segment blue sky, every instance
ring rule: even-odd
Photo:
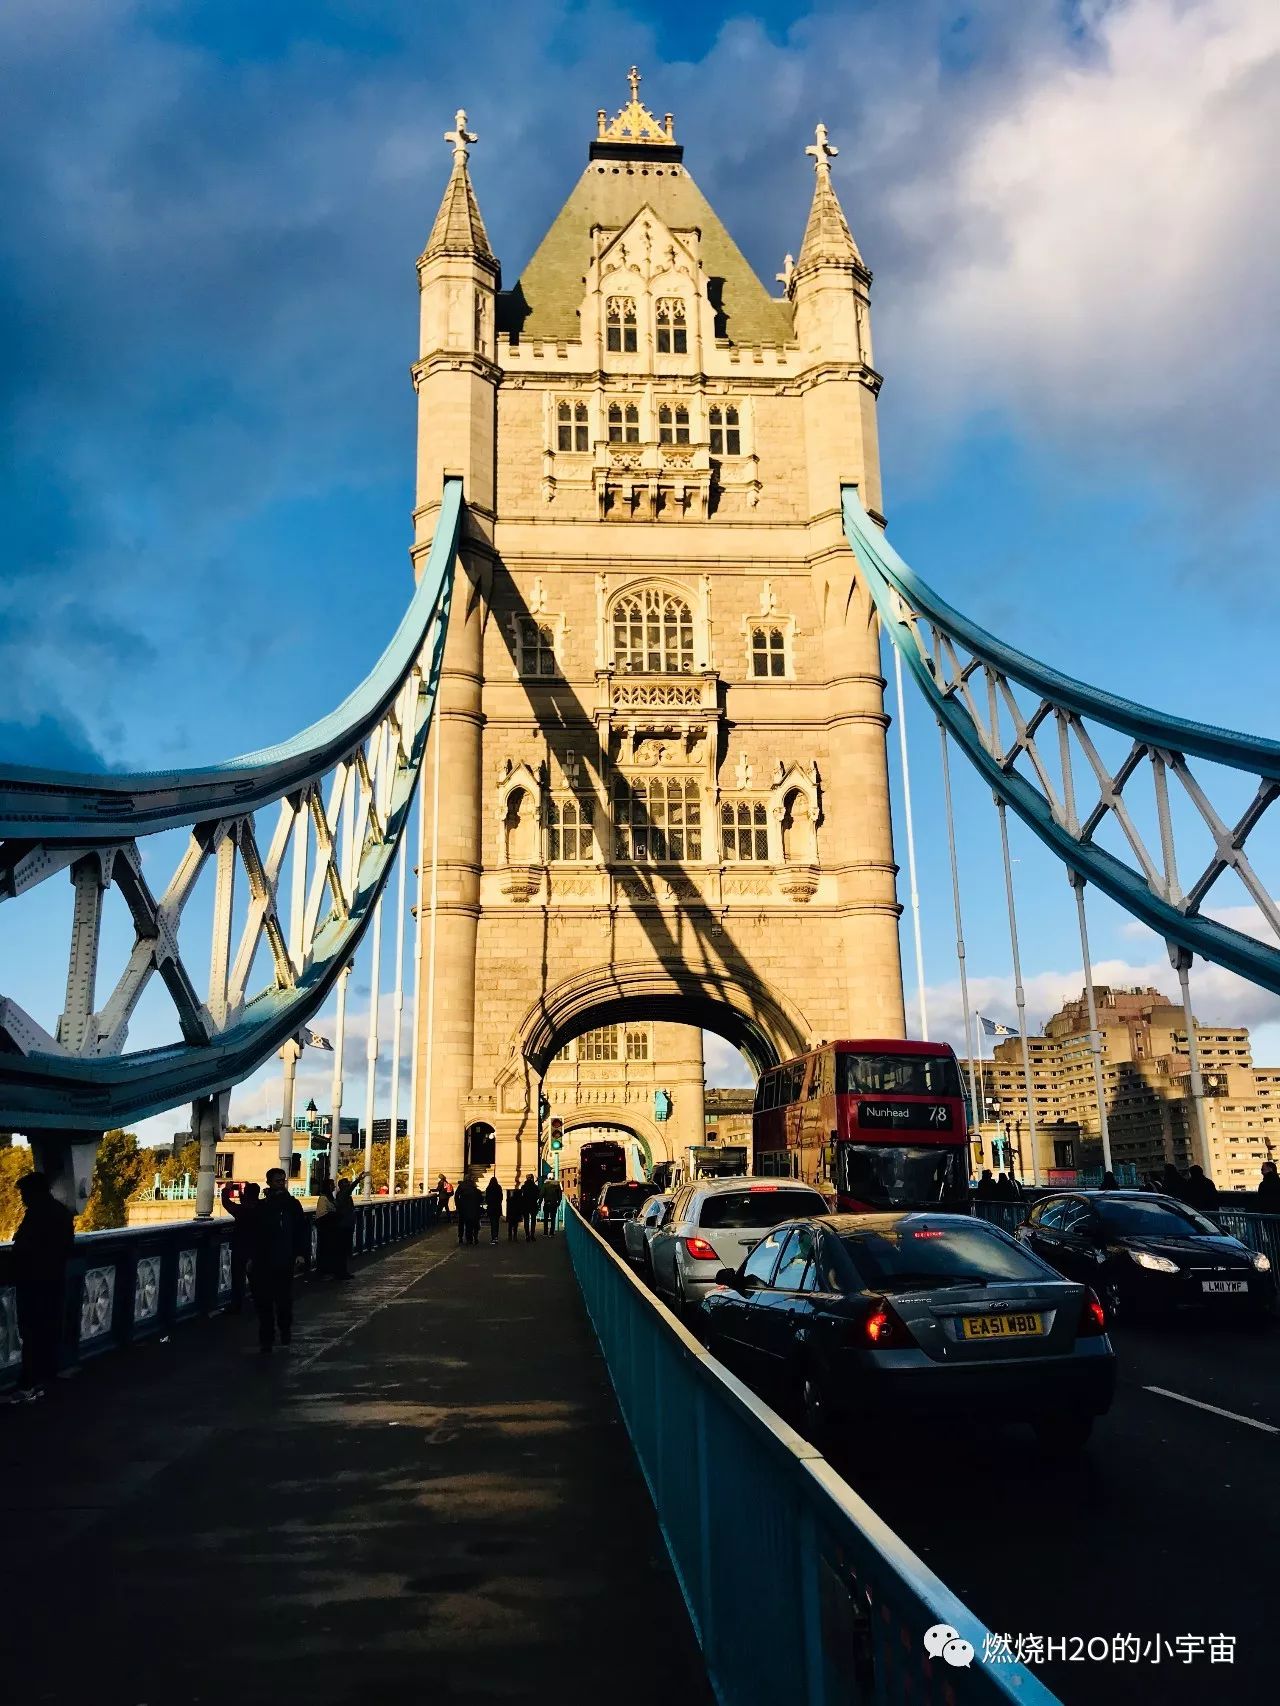
[[[227,756],[302,727],[365,673],[406,600],[413,442],[414,266],[450,164],[442,134],[460,103],[480,135],[473,180],[509,284],[580,173],[597,106],[618,106],[633,59],[657,111],[673,110],[691,170],[766,281],[801,238],[812,177],[802,151],[820,117],[841,149],[834,179],[875,280],[873,307],[887,510],[897,548],[954,603],[1006,639],[1084,678],[1190,716],[1269,733],[1274,727],[1278,590],[1274,304],[1280,291],[1280,215],[1272,184],[1280,106],[1280,14],[1263,0],[900,0],[729,8],[540,1],[446,9],[402,0],[260,4],[258,0],[11,0],[0,16],[0,437],[0,671],[0,754],[29,762],[164,768]],[[910,707],[930,1009],[945,1031],[958,1020],[945,849],[937,836],[935,740],[920,707]],[[962,838],[970,964],[981,1005],[1009,1013],[1008,947],[992,817],[966,778]],[[1040,1020],[1080,977],[1067,884],[1015,829],[1031,1016]],[[1094,956],[1116,980],[1162,980],[1163,946],[1096,903]],[[1280,1060],[1280,1008],[1207,968],[1196,980],[1202,1016],[1254,1022],[1266,1057]],[[0,950],[38,1014],[56,1014],[62,973],[43,959],[37,927],[0,916]],[[273,1092],[262,1088],[238,1111],[264,1117]]]

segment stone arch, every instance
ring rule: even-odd
[[[694,1026],[719,1034],[739,1049],[757,1073],[808,1048],[814,1039],[807,1023],[795,1005],[761,979],[740,967],[728,973],[650,960],[632,960],[605,964],[565,979],[545,991],[526,1011],[514,1040],[511,1071],[519,1071],[525,1062],[537,1077],[545,1073],[553,1056],[571,1040],[596,1026],[640,1018]]]
[[[580,1130],[592,1129],[617,1132],[638,1142],[645,1153],[649,1167],[659,1161],[673,1159],[672,1146],[660,1133],[661,1128],[652,1120],[629,1109],[625,1114],[614,1113],[594,1114],[584,1109],[563,1119],[566,1136]]]

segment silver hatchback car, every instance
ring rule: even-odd
[[[821,1216],[829,1212],[827,1200],[810,1186],[797,1181],[748,1177],[692,1180],[677,1192],[669,1213],[653,1231],[648,1245],[653,1287],[679,1314],[696,1305],[714,1284],[721,1268],[738,1266],[771,1227],[786,1219]]]

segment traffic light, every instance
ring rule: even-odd
[[[550,1150],[559,1152],[563,1147],[563,1121],[558,1117],[551,1120]]]

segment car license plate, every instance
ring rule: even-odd
[[[1038,1313],[1011,1313],[1007,1314],[963,1317],[963,1336],[968,1339],[977,1339],[1037,1336],[1043,1333],[1042,1316]]]
[[[1244,1280],[1205,1280],[1201,1282],[1202,1290],[1207,1293],[1246,1293],[1248,1289],[1248,1282]]]

